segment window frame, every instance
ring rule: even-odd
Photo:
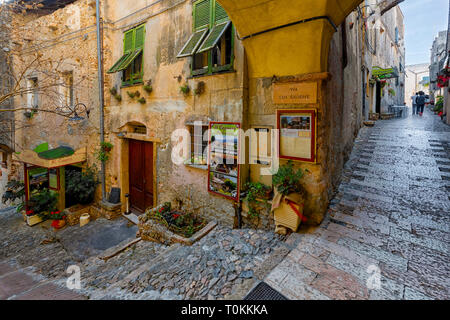
[[[233,69],[235,56],[234,52],[235,42],[235,29],[233,24],[231,23],[230,27],[231,29],[231,52],[230,63],[225,65],[214,67],[213,64],[213,49],[211,49],[202,53],[207,55],[208,68],[198,69],[194,69],[194,60],[197,53],[191,56],[191,62],[190,66],[191,72],[191,77],[195,77],[211,75],[234,70]],[[216,0],[207,0],[210,1],[210,21],[207,27],[208,31],[209,32],[213,29],[215,25],[218,25],[227,21],[231,21],[229,18],[216,21]],[[193,3],[193,8],[192,12],[193,18],[192,24],[193,32],[197,32],[199,28],[195,29],[196,5],[201,2],[205,0],[198,0]],[[205,36],[205,40],[209,35],[209,33]],[[201,47],[203,43],[204,39],[203,40],[199,47]],[[224,33],[221,37],[222,38],[226,31],[226,29]],[[202,28],[206,28],[203,25]]]
[[[126,31],[123,36],[123,55],[129,54],[127,57],[122,63],[130,57],[133,53],[139,49],[142,51],[130,62],[126,69],[121,70],[121,87],[127,87],[136,85],[143,84],[144,64],[144,53],[146,30],[145,23],[140,25]],[[135,61],[141,56],[141,61],[140,72],[136,73],[130,72],[130,80],[125,80],[125,73],[129,68],[133,69]],[[144,28],[143,41],[142,47],[136,48],[135,43],[136,45],[136,30],[142,27]],[[132,39],[132,46],[127,51],[125,46],[126,34],[131,31],[133,32]]]

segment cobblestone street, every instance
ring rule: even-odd
[[[310,233],[293,235],[298,243],[296,248],[266,277],[265,281],[291,299],[450,299],[450,254],[449,250],[450,234],[450,127],[440,122],[438,117],[426,111],[423,118],[417,116],[401,119],[378,121],[375,127],[362,129],[355,145],[351,158],[347,164],[339,191],[329,210],[329,215],[318,229]],[[377,274],[381,276],[381,284],[377,286]]]
[[[362,128],[346,167],[340,188],[325,220],[319,228],[290,235],[287,239],[261,230],[235,230],[219,226],[204,238],[190,247],[178,245],[168,246],[141,241],[105,262],[101,258],[135,239],[136,227],[131,226],[123,219],[112,221],[100,219],[83,228],[71,227],[55,233],[46,223],[30,228],[13,209],[3,210],[0,215],[0,299],[215,299],[242,299],[259,280],[263,280],[290,299],[449,299],[450,282],[449,252],[450,232],[450,198],[450,128],[440,122],[436,116],[427,111],[423,118],[414,117],[398,120],[378,121],[375,128]],[[80,266],[82,290],[72,291],[65,288],[67,266],[73,264]],[[377,271],[381,281],[377,288]]]

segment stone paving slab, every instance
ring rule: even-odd
[[[354,300],[358,299],[393,300],[404,299],[411,300],[450,299],[450,196],[450,173],[446,166],[450,166],[450,157],[448,145],[450,138],[450,126],[445,125],[434,115],[426,111],[423,117],[413,117],[380,121],[372,128],[363,128],[355,142],[354,151],[345,167],[341,185],[335,198],[331,202],[329,213],[319,228],[300,235],[302,239],[282,263],[271,271],[266,280],[289,299],[323,299]],[[300,276],[295,272],[290,272],[295,265],[296,270],[309,270]]]

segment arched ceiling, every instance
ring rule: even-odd
[[[268,77],[274,75],[292,75],[304,73],[327,71],[327,64],[329,43],[336,27],[344,21],[346,16],[360,4],[363,0],[228,0],[217,0],[227,12],[235,27],[240,38],[244,40],[244,46],[248,52],[250,77]],[[303,23],[298,22],[313,18],[313,20]]]

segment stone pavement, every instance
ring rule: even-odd
[[[318,229],[306,233],[293,234],[290,240],[297,243],[296,248],[265,278],[266,282],[290,299],[450,299],[450,127],[442,123],[438,117],[427,110],[422,118],[417,116],[377,122],[375,127],[361,130],[350,159],[346,165],[344,175],[336,197],[332,202],[328,216]]]

